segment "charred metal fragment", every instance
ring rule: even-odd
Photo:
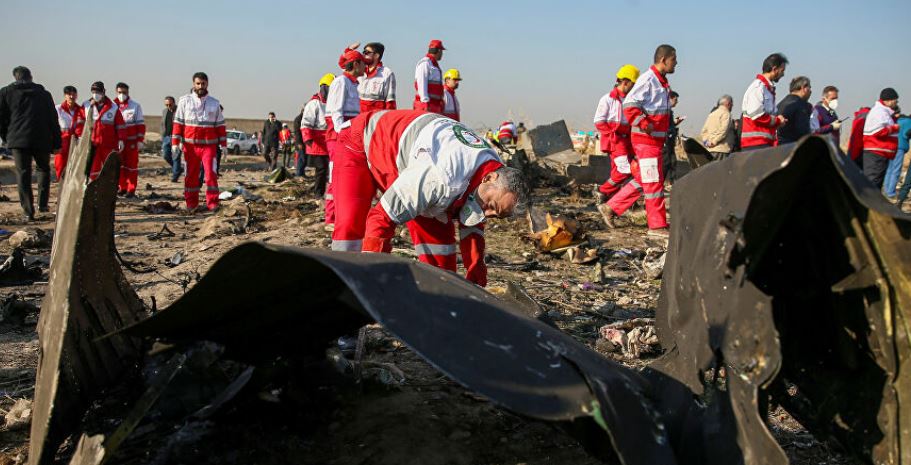
[[[885,200],[826,138],[808,137],[798,143],[734,157],[705,166],[674,184],[673,223],[657,321],[661,341],[670,352],[651,367],[681,382],[700,396],[711,395],[715,388],[705,381],[704,371],[723,368],[736,442],[746,463],[787,464],[786,457],[763,423],[769,393],[817,437],[834,439],[865,463],[911,463],[911,432],[908,427],[911,374],[898,368],[907,365],[910,357],[908,315],[911,308],[911,219]]]
[[[99,342],[95,339],[139,320],[143,308],[142,303],[124,277],[114,257],[113,224],[119,167],[119,155],[113,154],[106,161],[98,178],[90,182],[86,174],[91,163],[90,145],[92,121],[86,121],[86,132],[70,157],[68,170],[60,188],[59,204],[51,258],[49,285],[39,317],[38,330],[41,354],[38,365],[29,455],[29,464],[50,463],[61,443],[72,430],[91,400],[103,387],[119,381],[123,372],[135,362],[141,340],[124,335],[119,335]]]

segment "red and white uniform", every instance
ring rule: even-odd
[[[187,208],[192,210],[198,206],[200,186],[199,181],[200,164],[204,172],[206,188],[206,202],[208,210],[213,210],[219,206],[219,192],[216,169],[217,157],[217,146],[221,146],[223,151],[227,149],[226,127],[220,102],[207,94],[201,98],[192,92],[179,98],[175,112],[172,135],[172,148],[177,151],[179,145],[183,144],[184,161],[186,169],[184,194]]]
[[[57,180],[61,179],[66,167],[72,139],[73,137],[80,138],[83,133],[85,122],[85,110],[82,106],[76,105],[70,105],[66,101],[54,107],[56,108],[62,141],[60,150],[55,156],[54,163]]]
[[[360,112],[366,112],[371,110],[388,109],[396,109],[395,93],[396,91],[396,83],[395,76],[392,70],[386,67],[380,62],[373,70],[358,78],[358,92],[360,99]]]
[[[301,123],[301,139],[307,146],[306,151],[308,155],[315,156],[328,156],[328,150],[326,140],[326,134],[328,126],[326,119],[325,100],[321,99],[319,94],[314,94],[304,107]]]
[[[848,145],[848,154],[852,160],[856,160],[862,155],[863,149],[863,129],[871,107],[861,107],[854,115]]]
[[[511,121],[505,121],[501,123],[498,132],[498,137],[497,137],[500,142],[505,144],[514,142],[516,138],[516,128],[515,124]]]
[[[893,159],[897,153],[899,127],[894,118],[894,110],[886,106],[880,100],[872,107],[866,117],[863,130],[863,151],[872,153],[887,159]]]
[[[334,153],[338,134],[350,125],[349,121],[360,113],[360,103],[357,79],[346,72],[331,82],[326,102],[327,142],[330,160],[329,165],[329,177],[325,195],[325,224],[335,224],[335,212],[333,186]]]
[[[282,146],[284,146],[288,144],[292,141],[292,137],[290,129],[284,127],[279,133],[279,141]]]
[[[616,86],[612,91],[604,95],[600,100],[594,116],[594,124],[600,135],[600,150],[608,155],[612,159],[610,177],[599,188],[600,192],[609,197],[619,191],[623,184],[632,177],[630,161],[633,153],[630,136],[630,126],[625,116],[622,108],[623,100],[626,96]]]
[[[663,187],[664,181],[661,151],[667,137],[667,132],[669,128],[671,107],[669,97],[671,90],[667,79],[652,65],[646,72],[641,75],[623,101],[623,112],[626,120],[630,122],[631,142],[635,158],[630,164],[630,169],[633,179],[621,188],[606,204],[619,216],[633,205],[640,195],[644,195],[648,226],[651,230],[668,227]],[[645,131],[651,126],[651,134]]]
[[[138,144],[144,142],[146,129],[141,105],[131,98],[127,98],[125,102],[115,99],[114,101],[117,105],[123,117],[126,127],[126,139],[122,157],[121,172],[119,182],[119,190],[134,193],[136,189],[138,180],[138,157],[139,149]]]
[[[442,113],[443,109],[444,87],[443,83],[442,72],[436,60],[432,55],[428,54],[417,63],[415,70],[415,79],[414,83],[416,93],[413,106],[414,109],[438,113]]]
[[[742,103],[743,116],[742,121],[741,148],[769,146],[776,145],[776,130],[779,125],[777,114],[775,87],[760,73],[746,90]]]
[[[119,141],[126,143],[127,135],[126,125],[117,105],[109,97],[105,97],[100,106],[88,102],[86,110],[91,113],[93,124],[91,136],[91,142],[95,152],[89,178],[94,180],[100,173],[104,163],[111,153],[117,150]]]
[[[456,267],[455,222],[486,174],[503,166],[496,153],[480,138],[463,125],[440,115],[412,110],[388,110],[366,113],[352,121],[351,128],[340,136],[336,172],[336,200],[338,207],[332,246],[333,250],[387,252],[391,250],[390,240],[398,224],[407,223],[420,261],[453,271]],[[486,286],[486,268],[484,260],[483,222],[472,226],[460,225],[459,246],[469,281]],[[372,200],[377,189],[383,192],[380,201],[372,207]]]
[[[456,121],[460,121],[460,105],[456,95],[455,89],[444,86],[444,100],[442,113],[443,115]]]

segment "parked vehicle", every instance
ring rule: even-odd
[[[229,130],[227,133],[227,148],[230,153],[236,155],[245,152],[252,154],[257,154],[259,151],[257,141],[252,136],[241,131]]]

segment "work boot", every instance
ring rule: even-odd
[[[596,200],[598,204],[602,204],[607,201],[607,196],[600,191],[600,186],[596,185],[595,185],[592,191],[593,198],[596,199]]]
[[[118,189],[117,196],[123,196],[128,192],[125,190],[119,190]]]
[[[655,237],[659,238],[668,239],[669,237],[669,228],[659,228],[655,229],[648,229],[647,236]]]
[[[601,203],[601,204],[597,206],[598,211],[600,212],[604,221],[608,228],[613,229],[617,227],[615,220],[617,216],[615,212],[605,203]]]
[[[126,192],[124,196],[126,198],[135,198],[136,196],[135,192]]]

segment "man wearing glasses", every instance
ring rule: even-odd
[[[382,62],[385,48],[383,44],[376,42],[365,44],[363,54],[366,66],[365,75],[358,77],[358,91],[360,99],[360,110],[362,114],[371,110],[396,109],[395,93],[396,87],[395,75],[392,70],[385,66]]]

